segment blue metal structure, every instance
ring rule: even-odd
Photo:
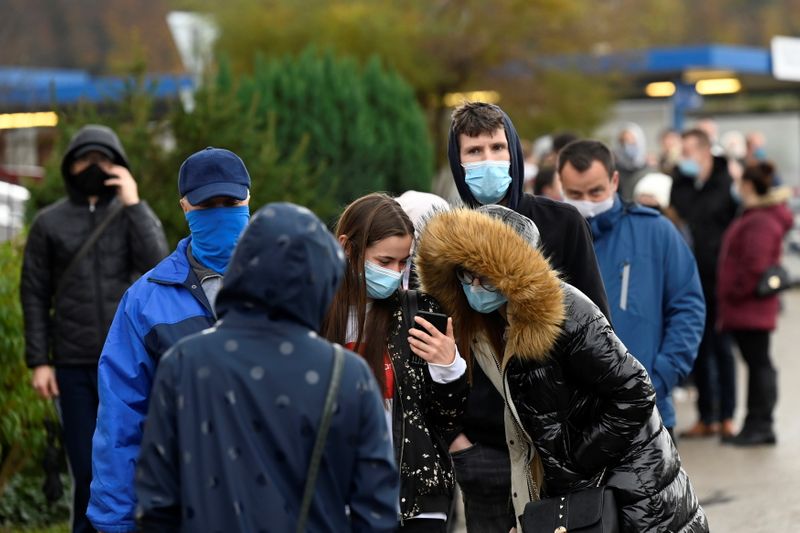
[[[694,85],[687,83],[683,76],[689,71],[717,71],[730,72],[735,75],[762,76],[772,78],[772,59],[770,50],[766,48],[713,44],[692,46],[663,47],[606,54],[583,54],[539,59],[539,64],[547,68],[563,69],[567,68],[590,74],[620,73],[648,81],[670,81],[675,84],[675,92],[670,99],[673,105],[673,127],[679,130],[683,128],[684,118],[687,111],[702,106],[702,98],[696,91]]]
[[[82,101],[100,102],[119,99],[127,89],[136,82],[132,77],[92,76],[87,71],[68,69],[39,69],[16,67],[0,67],[0,109],[8,111],[30,111],[49,110],[55,105],[70,105]],[[194,81],[190,75],[148,75],[143,82],[156,98],[165,98],[176,97],[180,91],[194,89]]]
[[[725,45],[700,45],[698,46],[663,47],[598,55],[585,54],[544,59],[539,62],[546,66],[561,68],[570,67],[586,73],[597,74],[612,72],[619,72],[632,75],[679,75],[689,69],[722,70],[745,74],[772,76],[771,52],[765,48]]]

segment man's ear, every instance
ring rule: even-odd
[[[181,197],[183,198],[180,198],[179,203],[185,215],[189,210],[190,205],[188,201],[187,201],[185,197]]]
[[[616,193],[618,189],[619,183],[619,175],[618,171],[615,170],[612,176],[611,181],[612,192]]]

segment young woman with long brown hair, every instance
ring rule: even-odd
[[[454,486],[454,476],[446,444],[458,430],[456,424],[465,403],[467,386],[465,372],[466,365],[456,349],[452,320],[447,320],[446,334],[441,333],[429,322],[418,316],[409,316],[413,297],[400,290],[400,281],[410,253],[414,232],[413,224],[397,202],[387,195],[376,193],[357,199],[344,210],[334,231],[348,258],[345,278],[327,314],[322,331],[329,340],[343,344],[362,355],[372,369],[385,399],[388,433],[393,440],[400,476],[399,531],[444,532]],[[440,312],[439,305],[431,298],[421,292],[416,297],[418,311]]]

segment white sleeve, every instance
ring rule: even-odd
[[[457,380],[466,372],[466,362],[461,356],[457,346],[454,361],[448,365],[443,365],[428,363],[428,367],[431,378],[436,382],[442,384],[446,384]]]

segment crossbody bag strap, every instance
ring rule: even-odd
[[[408,336],[408,331],[414,327],[414,318],[418,311],[418,295],[416,290],[409,289],[401,293],[402,317],[402,321],[405,332],[404,338]],[[403,347],[404,356],[410,355],[410,347],[406,339],[406,341],[402,343]]]
[[[306,481],[296,531],[300,533],[304,532],[314,494],[318,472],[333,414],[335,401],[338,393],[345,357],[344,350],[337,344],[333,344],[334,356],[332,373],[319,426],[307,473]]]
[[[72,258],[61,276],[54,295],[54,302],[58,300],[66,285],[66,283],[79,263],[93,246],[115,218],[121,213],[124,207],[120,202],[111,207],[106,217],[92,232],[80,248]]]

